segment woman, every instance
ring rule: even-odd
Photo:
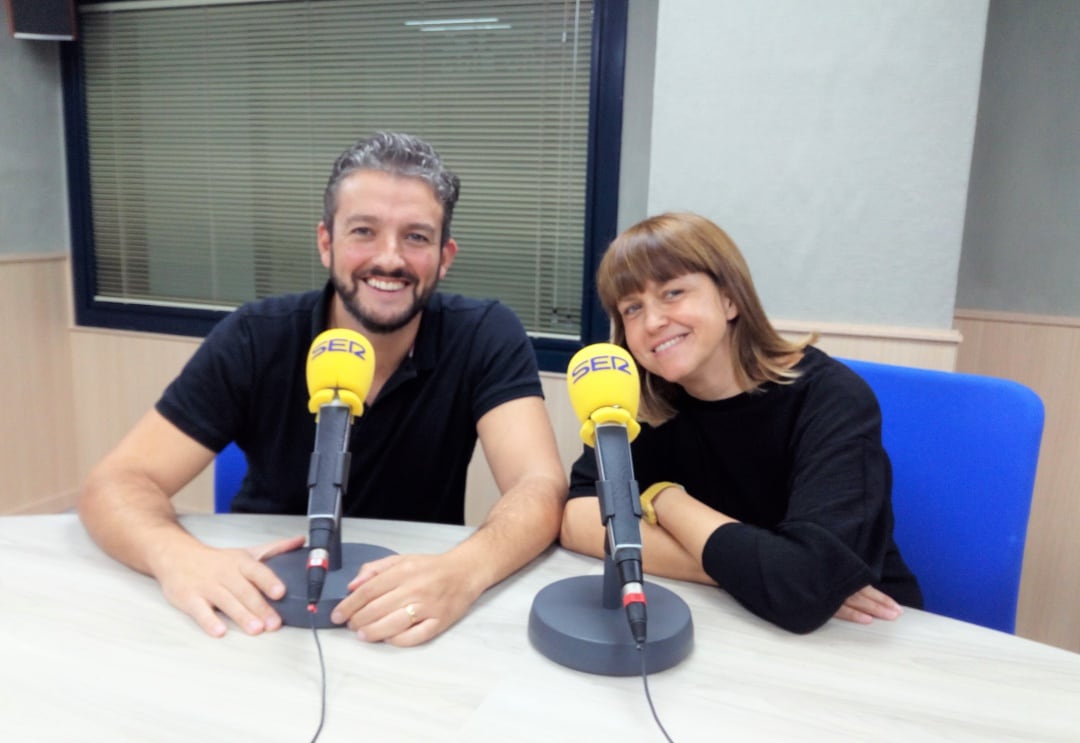
[[[646,424],[632,445],[635,475],[642,491],[643,566],[648,573],[718,585],[756,614],[792,632],[815,630],[833,616],[861,623],[898,617],[902,605],[922,607],[918,583],[903,561],[892,538],[891,467],[881,442],[881,413],[871,390],[860,377],[813,346],[783,339],[767,320],[741,253],[724,231],[708,220],[695,214],[665,214],[644,220],[617,237],[601,261],[597,279],[600,298],[613,323],[613,342],[628,349],[638,363],[641,380],[641,416]],[[604,539],[595,497],[596,466],[593,452],[588,448],[574,466],[561,536],[564,547],[602,557]]]

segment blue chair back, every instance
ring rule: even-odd
[[[878,398],[883,418],[883,442],[893,465],[894,536],[904,558],[921,583],[926,610],[1010,633],[1014,632],[1024,547],[1044,418],[1043,402],[1033,391],[1018,383],[1002,379],[849,360],[842,360],[868,382]]]
[[[247,464],[245,454],[233,441],[215,457],[214,472],[214,489],[215,513],[226,513],[230,511],[231,502],[239,490],[247,471]]]

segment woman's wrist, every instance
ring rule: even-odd
[[[655,524],[659,522],[658,516],[655,509],[655,505],[660,496],[670,490],[675,489],[683,492],[682,486],[676,483],[665,481],[661,481],[650,486],[642,493],[640,497],[642,516],[648,523]]]

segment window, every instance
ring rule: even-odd
[[[498,296],[518,313],[539,348],[570,352],[581,343],[606,337],[607,328],[590,289],[597,256],[614,234],[626,8],[624,2],[514,0],[501,2],[293,0],[142,1],[81,4],[79,43],[64,51],[77,317],[84,324],[202,335],[228,310],[247,300],[321,286],[326,279],[313,242],[325,181],[334,158],[352,141],[380,129],[409,131],[428,139],[462,178],[462,194],[452,229],[462,249],[442,288],[478,297]]]

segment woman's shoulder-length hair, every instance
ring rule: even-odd
[[[642,292],[649,281],[661,284],[689,273],[703,273],[711,278],[719,290],[731,300],[737,309],[737,316],[731,321],[730,332],[735,378],[741,389],[750,390],[765,382],[789,383],[799,375],[792,367],[803,350],[814,340],[812,335],[795,342],[783,338],[769,322],[756,291],[745,258],[727,233],[707,218],[691,213],[664,213],[646,219],[624,231],[612,242],[602,259],[597,274],[597,287],[600,300],[612,323],[612,342],[626,348],[626,333],[617,304],[628,295]],[[655,425],[673,417],[680,387],[640,368],[642,400],[640,410],[642,419]]]

